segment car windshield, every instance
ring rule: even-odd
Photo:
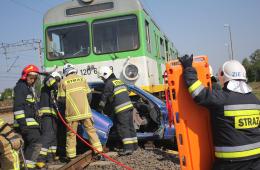
[[[136,16],[122,16],[124,17],[119,17],[102,20],[95,21],[93,24],[93,35],[94,51],[96,54],[115,53],[113,52],[126,51],[135,50],[139,48],[139,44],[138,27],[137,20]]]
[[[70,58],[84,56],[88,56],[90,47],[89,38],[89,28],[87,23],[78,23],[76,24],[72,24],[68,25],[51,27],[47,29],[47,53],[48,59]]]
[[[138,93],[146,97],[147,98],[148,98],[152,101],[153,101],[162,106],[166,105],[165,104],[163,101],[151,94],[147,92],[146,91],[139,88],[133,85],[129,85],[128,88],[129,90],[135,92],[133,93]]]

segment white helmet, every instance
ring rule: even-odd
[[[61,74],[59,72],[55,71],[50,74],[53,78],[59,77],[57,78],[62,79]]]
[[[210,77],[213,77],[214,75],[213,69],[212,68],[210,64],[209,67]]]
[[[73,64],[68,63],[64,65],[63,69],[63,73],[66,77],[67,76],[72,73],[77,73],[77,70]]]
[[[59,82],[62,78],[59,72],[55,71],[51,73],[51,77],[55,78],[57,82],[58,81]]]
[[[219,74],[218,75],[220,81],[222,85],[227,82],[231,80],[242,80],[247,81],[246,75],[246,71],[243,65],[238,61],[234,60],[230,60],[230,61],[225,62],[219,70]]]
[[[113,73],[111,69],[107,66],[102,66],[98,68],[97,74],[99,78],[103,78],[106,79]]]

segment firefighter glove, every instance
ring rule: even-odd
[[[190,67],[192,67],[193,58],[193,54],[189,56],[190,55],[185,54],[187,55],[182,56],[184,57],[179,58],[179,60],[182,65],[184,69]]]
[[[97,109],[98,112],[102,113],[104,108],[106,104],[106,103],[102,101],[101,100]]]

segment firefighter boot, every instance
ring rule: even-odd
[[[119,156],[133,155],[131,154],[133,154],[133,150],[125,149],[123,150],[118,152]]]

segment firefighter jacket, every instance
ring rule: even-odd
[[[16,85],[14,89],[14,105],[13,109],[14,113],[14,127],[19,127],[20,129],[25,128],[39,128],[39,125],[35,118],[36,118],[37,115],[36,114],[38,111],[36,105],[36,100],[35,95],[33,91],[33,87],[29,87],[24,80],[19,80]]]
[[[76,74],[69,74],[67,77],[62,80],[59,87],[58,96],[59,99],[63,97],[65,97],[66,108],[65,113],[65,117],[68,122],[86,119],[87,118],[91,118],[92,116],[91,110],[88,102],[87,95],[87,94],[91,92],[86,80],[84,77]]]
[[[58,85],[56,79],[51,76],[47,76],[43,82],[44,85],[43,86],[41,89],[40,104],[40,112],[41,116],[45,116],[45,115],[57,117],[56,110],[55,111],[54,101],[52,100],[56,100],[58,91]]]
[[[19,146],[13,146],[13,141],[15,140],[19,140],[20,138],[13,130],[8,123],[4,122],[4,121],[1,117],[0,119],[0,136],[2,136],[11,144],[12,144],[13,149],[14,149],[18,150],[20,147],[20,143],[19,141]],[[5,147],[6,147],[5,145],[1,147],[0,148]]]
[[[116,78],[114,74],[111,74],[108,79],[105,80],[105,86],[102,94],[100,103],[99,104],[100,107],[103,108],[105,107],[107,101],[109,101],[114,109],[114,111],[116,114],[121,112],[126,111],[133,109],[133,106],[131,101],[129,97],[128,91],[126,85],[120,80]]]
[[[189,67],[184,70],[184,79],[188,87],[189,92],[197,103],[208,108],[211,114],[212,127],[213,131],[213,136],[215,148],[215,157],[219,159],[235,161],[247,160],[255,158],[260,157],[260,131],[259,126],[260,104],[259,100],[251,93],[243,94],[230,91],[225,87],[221,90],[211,90],[202,85],[202,84],[197,78],[197,73],[195,69],[191,67]]]

